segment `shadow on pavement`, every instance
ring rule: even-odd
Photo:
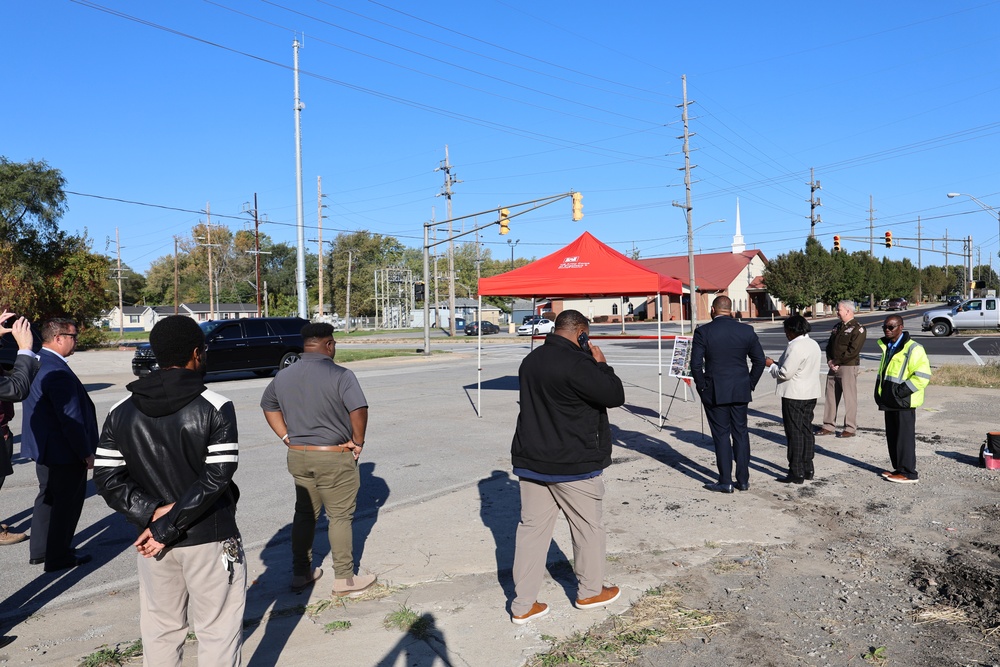
[[[434,616],[426,612],[414,622],[410,628],[380,661],[376,663],[376,667],[395,667],[401,655],[404,659],[403,664],[409,667],[430,667],[439,663],[448,667],[453,667],[447,656],[447,645],[442,631],[436,627]]]

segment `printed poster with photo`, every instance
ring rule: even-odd
[[[685,379],[691,379],[692,375],[690,370],[692,337],[688,336],[676,336],[675,338],[669,373],[669,376]]]

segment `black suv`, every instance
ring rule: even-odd
[[[296,317],[270,317],[207,321],[198,324],[206,335],[207,353],[207,371],[211,373],[235,371],[252,371],[261,377],[269,376],[275,369],[279,370],[297,361],[303,350],[303,341],[300,331],[309,321]],[[132,369],[135,376],[143,377],[160,368],[148,343],[138,347],[132,360]]]

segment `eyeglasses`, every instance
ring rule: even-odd
[[[78,334],[76,334],[60,333],[59,336],[67,336],[73,338],[75,341],[78,337]]]
[[[902,325],[883,325],[882,328],[885,331],[890,331],[895,330],[895,329],[900,327]]]

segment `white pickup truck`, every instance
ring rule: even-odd
[[[928,311],[923,315],[922,326],[923,331],[931,331],[934,336],[947,336],[960,330],[967,330],[1000,329],[1000,300],[996,297],[982,297],[967,300],[952,308],[938,309]]]

